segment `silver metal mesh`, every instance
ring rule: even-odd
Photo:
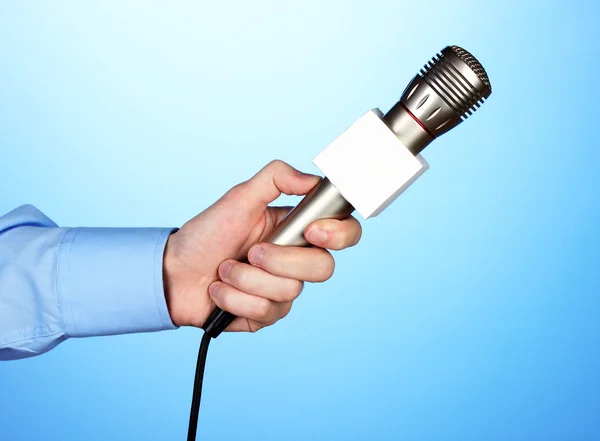
[[[485,70],[478,60],[470,53],[459,46],[454,45],[450,47],[455,54],[465,62],[488,88],[492,91],[491,85],[489,79]]]

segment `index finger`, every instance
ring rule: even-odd
[[[250,179],[239,185],[245,192],[247,198],[266,205],[272,202],[279,197],[281,193],[289,195],[305,195],[322,179],[318,176],[301,172],[283,161],[276,160],[271,162],[262,169]]]

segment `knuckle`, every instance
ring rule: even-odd
[[[292,280],[287,290],[280,295],[280,300],[283,302],[290,302],[295,300],[299,296],[303,289],[304,283],[299,280]]]
[[[319,269],[319,281],[324,282],[330,279],[334,272],[335,268],[335,262],[331,254],[328,254],[326,260],[325,258],[323,262]]]
[[[268,168],[274,170],[280,170],[284,168],[287,168],[288,166],[284,161],[277,159],[270,161],[265,168]]]
[[[262,301],[257,302],[254,308],[254,313],[257,319],[260,320],[264,320],[268,318],[270,311],[271,307],[270,302],[265,299],[260,300]]]
[[[225,195],[226,198],[231,199],[239,199],[243,197],[246,191],[248,181],[244,181],[246,182],[239,183],[232,187]]]
[[[293,292],[293,299],[297,298],[301,293],[303,290],[304,286],[304,282],[300,280],[296,280],[295,286]]]
[[[287,305],[286,305],[284,309],[282,310],[280,319],[282,319],[286,317],[290,312],[292,307],[292,303],[291,302]]]

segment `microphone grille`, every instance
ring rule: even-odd
[[[485,69],[473,55],[459,46],[447,46],[438,54],[433,57],[420,71],[420,76],[460,118],[464,120],[479,108],[491,93],[491,85]]]
[[[470,53],[464,49],[453,44],[450,48],[460,59],[464,61],[479,78],[489,89],[491,94],[492,88],[489,79],[485,70],[478,60]]]

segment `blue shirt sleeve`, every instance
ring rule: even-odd
[[[164,249],[169,235],[176,229],[170,228],[61,228],[33,206],[25,204],[0,218],[0,360],[24,358],[44,353],[68,338],[166,330],[175,328],[168,313],[163,288],[162,266]]]

